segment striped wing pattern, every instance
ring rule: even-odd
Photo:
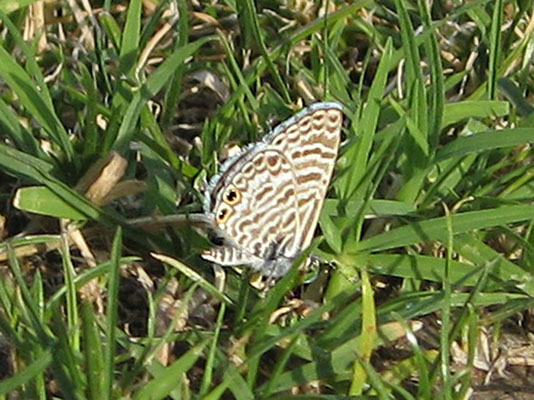
[[[212,179],[206,194],[205,213],[223,237],[225,244],[205,251],[202,255],[204,259],[223,265],[246,265],[266,276],[277,277],[284,275],[290,268],[294,260],[311,242],[332,173],[335,165],[343,116],[340,104],[327,102],[314,104],[281,124],[263,139],[223,165],[221,173]]]

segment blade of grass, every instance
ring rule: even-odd
[[[55,376],[57,379],[59,391],[67,398],[71,398],[75,399],[82,398],[86,388],[86,382],[83,376],[83,372],[80,368],[78,354],[71,345],[71,339],[67,324],[60,310],[56,309],[54,314],[52,314],[52,322],[48,325],[55,335],[55,339],[53,343],[53,361],[51,367]]]
[[[90,72],[84,64],[80,64],[79,68],[80,70],[80,82],[82,83],[86,93],[86,97],[87,111],[85,117],[85,127],[83,139],[84,144],[83,149],[83,158],[88,159],[95,156],[99,147],[99,140],[97,127],[98,107],[98,90]]]
[[[161,119],[161,124],[164,131],[170,126],[180,99],[180,95],[183,87],[183,77],[186,70],[186,64],[181,64],[174,73],[169,89],[165,92],[165,96],[163,108],[163,113]],[[175,44],[175,50],[184,47],[189,41],[190,26],[189,25],[189,18],[178,18],[178,31],[177,40]],[[188,8],[188,2],[185,0],[178,0],[177,3],[179,15],[187,15],[189,11]]]
[[[23,211],[60,218],[75,220],[86,220],[88,217],[63,199],[47,187],[43,186],[34,186],[32,187],[25,187],[18,189],[13,200],[13,206]]]
[[[119,58],[120,62],[119,69],[121,74],[134,78],[134,70],[137,59],[139,49],[140,29],[142,4],[142,0],[133,0],[129,2],[127,15],[121,40],[121,44]]]
[[[46,86],[38,91],[38,84],[34,83],[30,77],[26,72],[3,47],[0,47],[0,76],[2,76],[8,86],[18,97],[21,103],[29,113],[43,128],[54,142],[62,151],[65,158],[68,163],[72,162],[74,157],[74,151],[67,132],[56,114],[46,90]]]
[[[75,289],[74,280],[75,275],[73,263],[70,257],[69,244],[69,240],[65,231],[62,235],[61,245],[61,252],[66,291],[66,311],[68,339],[69,345],[72,347],[73,351],[80,352],[80,330],[78,311],[77,293]]]
[[[31,383],[31,381],[41,374],[45,373],[46,369],[50,364],[52,360],[52,356],[50,350],[38,355],[33,362],[20,372],[9,378],[3,379],[0,383],[0,396],[15,395],[17,389],[27,384]]]
[[[408,130],[412,135],[416,132],[422,134],[424,138],[418,141],[419,135],[413,136],[414,140],[405,140],[405,152],[409,157],[409,162],[404,163],[405,185],[398,191],[397,199],[410,203],[414,203],[420,191],[425,176],[428,159],[428,108],[425,88],[423,84],[424,78],[420,67],[421,61],[414,30],[404,2],[395,0],[395,5],[398,15],[401,36],[406,63],[406,79],[405,86],[408,93],[408,101],[415,129]]]
[[[199,392],[199,396],[202,397],[207,393],[209,388],[212,383],[213,377],[213,372],[215,368],[216,364],[216,356],[218,348],[220,333],[224,322],[224,318],[226,310],[226,306],[225,303],[221,303],[216,324],[211,346],[207,357],[206,364],[204,375],[202,381],[201,387]]]
[[[454,236],[453,231],[453,224],[450,211],[444,204],[447,233],[447,253],[443,283],[444,301],[442,302],[443,306],[441,312],[442,325],[440,335],[440,379],[443,383],[444,387],[449,389],[442,392],[443,398],[447,400],[451,400],[453,395],[450,390],[449,384],[451,380],[450,361],[450,347],[452,338],[450,337],[451,331],[451,300],[452,289],[450,279],[450,265],[452,261],[452,255],[454,252],[453,240]]]
[[[108,285],[106,319],[106,345],[104,349],[104,367],[103,371],[104,383],[103,387],[106,399],[110,399],[115,397],[113,393],[113,387],[115,371],[115,362],[116,334],[118,317],[120,273],[120,263],[122,248],[122,229],[119,225],[114,236],[111,252],[111,267],[108,276],[109,278]]]
[[[367,271],[362,268],[360,273],[362,284],[362,328],[357,349],[358,358],[353,367],[353,374],[349,390],[349,395],[354,396],[360,396],[363,392],[364,386],[368,379],[366,370],[362,363],[369,363],[374,349],[377,331],[377,327],[375,309],[374,292],[371,285]]]
[[[22,125],[11,108],[0,98],[0,121],[1,121],[4,133],[14,142],[17,148],[23,152],[39,158],[47,162],[51,162],[50,157],[40,148],[38,140],[33,136],[31,132]]]
[[[377,127],[381,104],[390,67],[390,60],[392,49],[392,41],[388,40],[385,48],[382,54],[378,68],[369,92],[367,102],[363,109],[361,118],[358,124],[354,120],[351,125],[355,130],[355,137],[359,138],[359,141],[354,143],[342,156],[347,159],[351,167],[349,173],[340,178],[338,183],[342,189],[343,197],[346,201],[362,194],[366,190],[359,185],[367,170],[367,165],[370,154],[374,136]]]
[[[102,348],[102,343],[100,337],[100,333],[93,309],[93,305],[86,301],[82,301],[81,306],[81,311],[83,336],[83,346],[85,361],[85,373],[87,377],[87,383],[88,387],[87,394],[89,399],[98,400],[104,398],[104,358]]]
[[[167,256],[155,253],[151,253],[151,256],[160,261],[176,269],[186,276],[191,280],[198,283],[202,288],[215,298],[229,305],[233,303],[231,299],[222,293],[214,286],[198,273],[191,268],[177,260]]]
[[[452,157],[461,157],[469,154],[476,153],[478,154],[490,150],[521,145],[534,142],[534,128],[513,128],[494,131],[482,132],[475,135],[464,137],[460,137],[443,147],[436,155],[434,162],[439,162]]]
[[[440,240],[446,243],[446,219],[443,217],[411,223],[391,230],[362,241],[347,249],[352,252],[373,251],[380,251],[409,245],[415,243],[433,240]],[[455,234],[521,221],[529,220],[534,211],[534,207],[529,205],[516,205],[511,206],[504,206],[492,209],[459,213],[452,216],[452,220]]]
[[[455,124],[467,119],[474,118],[481,118],[479,119],[490,118],[503,117],[510,114],[510,105],[507,101],[489,100],[465,100],[452,103],[449,103],[444,106],[442,125],[445,127]]]
[[[21,292],[24,303],[25,310],[32,324],[32,327],[40,341],[44,344],[50,344],[51,340],[49,333],[42,324],[38,306],[35,302],[32,295],[27,286],[18,261],[15,254],[14,250],[8,241],[6,247],[8,254],[10,267]]]
[[[496,0],[494,4],[489,42],[489,54],[488,77],[487,97],[491,100],[495,99],[496,95],[496,92],[499,68],[501,32],[503,21],[502,22],[503,10],[503,0]]]
[[[257,44],[262,55],[265,63],[286,103],[291,103],[291,98],[284,82],[273,63],[265,45],[261,31],[254,2],[251,0],[246,0],[242,3],[244,6],[246,11],[244,20],[247,21],[256,43]]]
[[[273,387],[284,370],[290,358],[293,354],[294,347],[295,347],[300,336],[299,334],[295,334],[290,340],[288,345],[284,350],[281,356],[277,361],[272,373],[265,387],[264,391],[260,391],[260,396],[263,398],[268,398],[275,392]]]
[[[173,76],[178,66],[184,63],[186,58],[190,57],[206,43],[214,39],[214,37],[205,37],[176,50],[158,67],[158,69],[151,73],[145,84],[137,91],[135,91],[133,96],[128,102],[122,122],[119,127],[114,143],[113,148],[120,150],[126,149],[136,132],[135,128],[142,109],[148,100],[155,96],[169,81]]]
[[[442,122],[444,110],[444,77],[439,45],[436,37],[436,33],[433,29],[432,18],[429,7],[426,2],[422,0],[418,0],[419,13],[424,27],[430,34],[424,41],[426,52],[428,56],[431,70],[431,84],[428,90],[430,103],[429,116],[429,135],[428,133],[430,151],[433,155],[439,142],[439,137],[442,127]]]
[[[168,367],[163,370],[160,374],[148,383],[144,385],[134,394],[133,399],[138,400],[150,399],[155,400],[165,398],[176,386],[176,381],[177,377],[183,376],[186,372],[190,370],[198,359],[203,353],[204,347],[210,342],[210,338],[204,340],[189,350],[177,360]]]

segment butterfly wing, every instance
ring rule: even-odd
[[[300,252],[309,246],[313,237],[336,161],[340,139],[340,135],[343,118],[342,109],[339,104],[330,102],[315,103],[305,110],[276,128],[267,139],[270,144],[270,148],[278,150],[288,158],[292,166],[296,179],[297,187],[296,191],[298,206],[298,219],[300,223],[298,237],[295,243],[296,251]]]
[[[205,199],[205,212],[212,220],[214,225],[224,236],[225,244],[205,251],[201,256],[210,261],[225,265],[247,265],[263,274],[276,277],[285,274],[295,259],[311,242],[335,163],[339,144],[342,119],[341,105],[334,103],[316,103],[278,126],[260,142],[247,149],[237,157],[227,161],[221,169],[221,173],[211,180]]]

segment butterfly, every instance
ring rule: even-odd
[[[206,260],[225,266],[247,266],[265,276],[276,278],[286,274],[295,260],[311,243],[335,164],[339,145],[343,114],[341,105],[334,102],[320,102],[312,105],[283,122],[258,142],[247,147],[239,154],[225,161],[219,173],[210,180],[204,197],[204,213],[208,221],[222,237],[222,244],[204,251],[201,256]]]

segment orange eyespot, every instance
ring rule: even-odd
[[[216,222],[219,224],[223,224],[227,221],[231,214],[231,209],[223,206],[224,207],[220,207],[217,213],[216,218]]]
[[[241,198],[241,194],[239,190],[234,187],[229,187],[224,195],[224,200],[227,204],[232,205],[234,205],[240,202]]]

